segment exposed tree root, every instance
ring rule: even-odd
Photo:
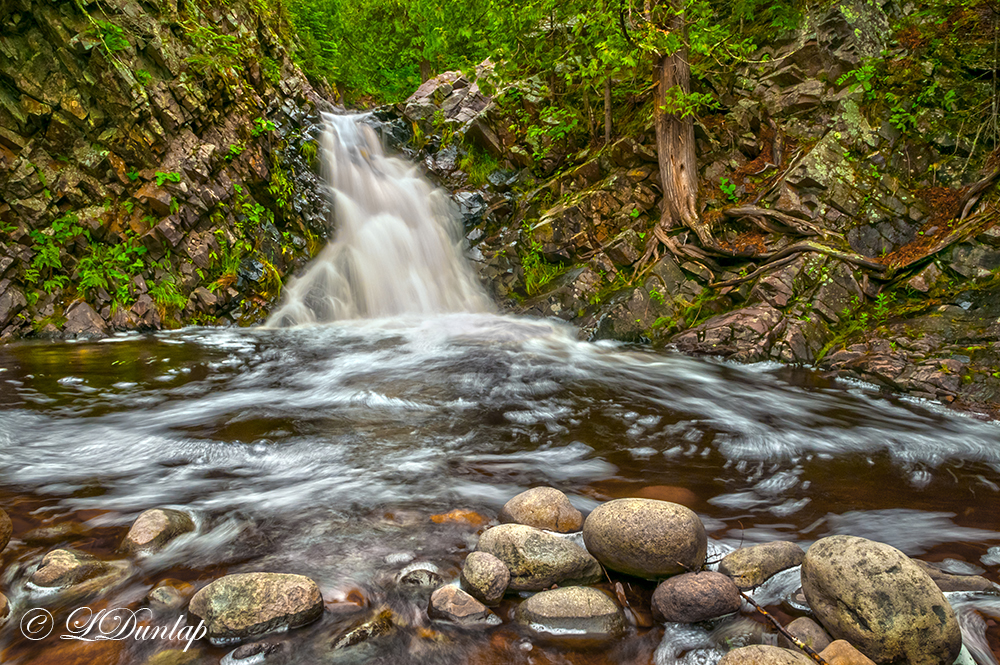
[[[885,272],[888,267],[869,260],[855,253],[847,252],[812,241],[805,241],[789,246],[768,255],[758,255],[769,260],[766,263],[749,275],[725,281],[709,284],[714,288],[733,286],[754,279],[764,273],[773,269],[787,264],[794,260],[794,255],[806,252],[814,252],[828,255],[845,262],[879,272]]]
[[[968,192],[965,194],[961,203],[961,212],[959,219],[964,220],[972,211],[982,195],[987,191],[1000,176],[1000,167],[994,171],[994,172],[971,186]]]
[[[810,221],[806,220],[775,210],[763,208],[751,205],[744,205],[721,211],[726,217],[735,218],[749,218],[760,227],[766,229],[758,219],[770,218],[801,235],[810,236],[828,236],[832,234]],[[785,231],[785,229],[778,228],[777,232]]]

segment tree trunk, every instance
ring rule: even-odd
[[[690,68],[687,48],[682,48],[670,55],[660,55],[654,72],[657,79],[656,100],[654,115],[658,160],[663,194],[660,225],[665,230],[683,225],[694,231],[704,246],[713,246],[715,242],[705,224],[699,221],[696,208],[697,200],[698,180],[694,133],[694,119],[692,115],[682,116],[668,112],[664,105],[669,93],[675,86],[685,95],[690,93]],[[683,12],[670,20],[670,30],[682,32],[686,40],[686,28]]]
[[[604,135],[605,145],[610,144],[612,135],[612,115],[611,108],[612,100],[611,95],[612,91],[611,86],[611,79],[610,75],[605,79],[604,92]]]
[[[589,86],[584,82],[583,89],[583,97],[584,111],[586,118],[588,130],[588,137],[591,142],[596,142],[596,134],[594,124],[594,120],[590,101]]]
[[[431,78],[432,71],[431,68],[431,64],[426,58],[421,58],[419,65],[420,76],[422,82],[425,82]]]

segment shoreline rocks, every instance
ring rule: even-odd
[[[609,501],[596,508],[588,517],[584,525],[583,534],[587,549],[606,567],[619,572],[640,577],[654,579],[700,569],[705,561],[707,549],[707,536],[700,518],[691,510],[678,504],[650,499],[625,498]]]
[[[319,618],[323,611],[323,599],[316,583],[308,577],[292,574],[258,572],[227,575],[212,582],[197,592],[190,602],[188,612],[205,621],[209,638],[243,638],[303,626]]]
[[[845,639],[872,660],[910,665],[952,665],[962,648],[962,636],[955,614],[942,593],[927,573],[900,551],[888,545],[853,536],[831,536],[817,541],[808,549],[802,565],[802,588],[817,618],[834,639]]]
[[[791,542],[776,541],[738,549],[724,557],[719,565],[719,572],[730,577],[740,590],[747,591],[758,586],[777,573],[801,564],[805,553],[799,545]]]
[[[569,540],[528,526],[517,524],[503,524],[487,530],[480,539],[477,550],[494,556],[505,564],[510,574],[509,589],[515,591],[540,591],[555,585],[588,584],[600,581],[603,577],[600,564],[589,552]]]
[[[496,605],[500,602],[510,583],[511,577],[510,572],[501,560],[489,553],[480,551],[469,553],[464,564],[461,575],[461,586],[478,600],[488,606]]]
[[[551,487],[537,487],[516,495],[505,504],[498,517],[501,523],[516,523],[556,532],[567,533],[578,531],[582,528],[583,520],[581,512],[574,508],[564,493]]]
[[[654,592],[652,599],[654,614],[667,622],[694,623],[716,618],[739,611],[742,601],[739,591],[731,579],[725,575],[715,572],[706,571],[694,573],[687,573],[672,577],[661,583]]]

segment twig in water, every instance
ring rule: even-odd
[[[775,628],[787,639],[798,647],[820,665],[830,665],[817,652],[787,631],[774,617],[760,606],[747,594],[740,590],[740,595],[756,609],[761,614],[770,621]]]

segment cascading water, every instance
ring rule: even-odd
[[[267,322],[269,328],[350,319],[488,311],[488,302],[460,248],[457,222],[444,193],[433,188],[413,164],[386,155],[374,130],[362,122],[364,116],[326,114],[321,146],[325,172],[334,202],[337,230],[334,241],[325,248],[303,275],[288,286],[283,304]]]

